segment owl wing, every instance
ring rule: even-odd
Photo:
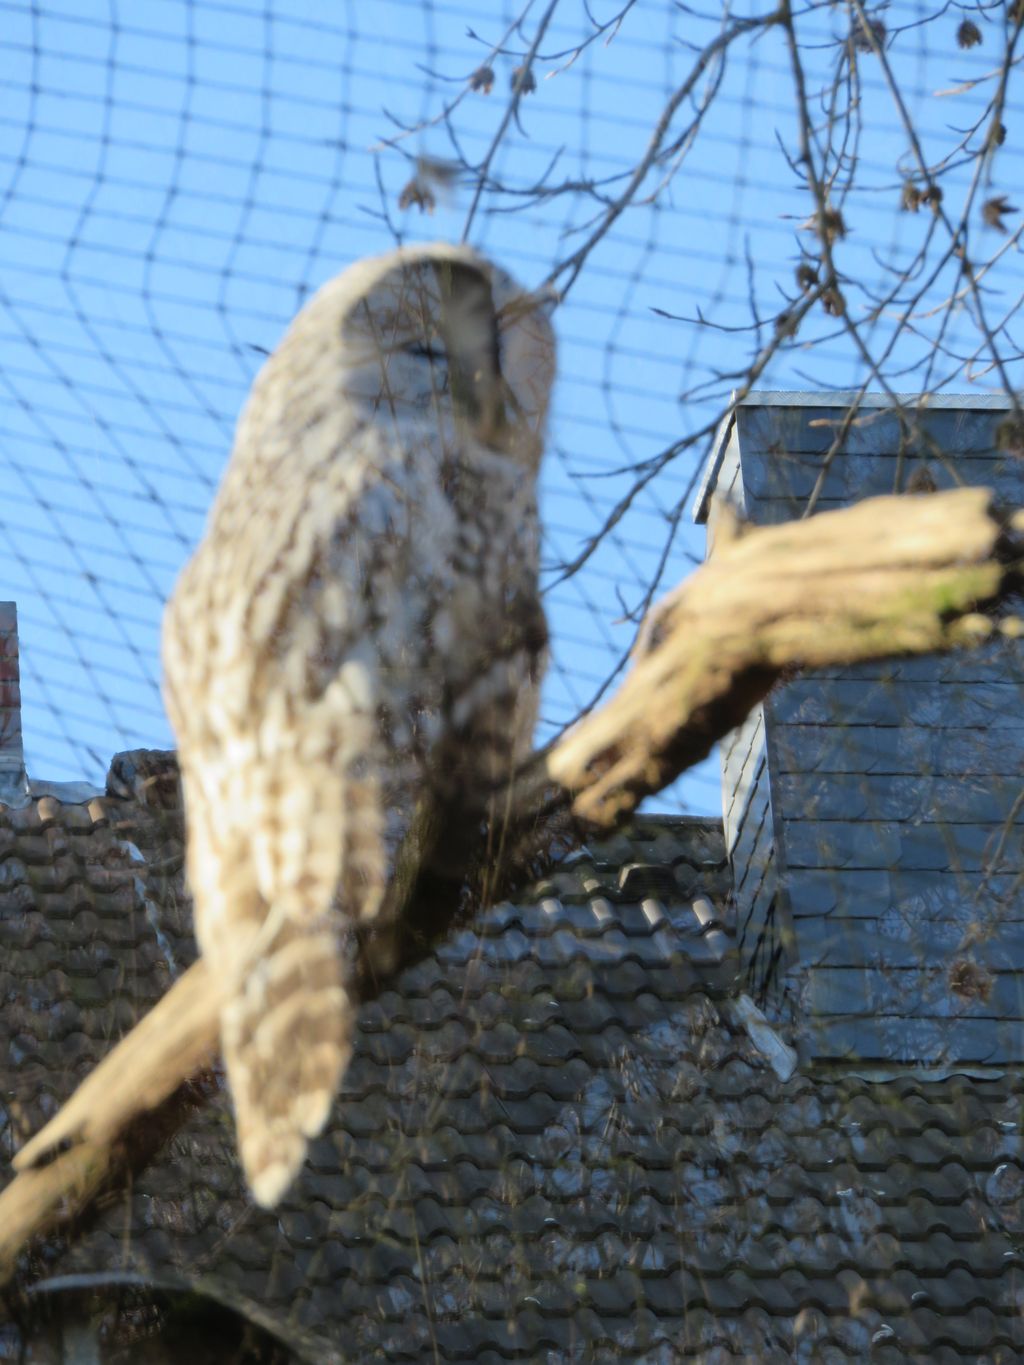
[[[304,1160],[307,1142],[322,1130],[350,1057],[357,1005],[351,989],[354,921],[375,915],[386,883],[383,822],[374,738],[367,711],[340,687],[291,726],[292,755],[265,770],[254,764],[253,783],[261,798],[249,851],[256,872],[255,933],[221,1018],[223,1054],[236,1111],[239,1150],[250,1188],[258,1202],[270,1208],[279,1201]],[[246,908],[240,902],[231,911],[236,927]]]
[[[384,803],[408,810],[416,804],[414,718],[437,712],[439,694],[428,624],[450,587],[451,510],[442,495],[429,450],[384,449],[370,435],[361,477],[353,481],[350,465],[320,471],[315,492],[295,490],[278,498],[273,519],[261,515],[259,554],[231,555],[231,545],[218,545],[216,521],[170,603],[164,629],[167,704],[177,733],[189,823],[188,870],[200,946],[213,975],[226,989],[221,1022],[223,1056],[236,1112],[239,1148],[249,1187],[260,1204],[276,1204],[303,1161],[308,1139],[321,1131],[350,1056],[356,1005],[351,991],[354,923],[377,916],[387,887],[394,847],[405,831],[392,829]],[[232,583],[231,562],[244,567]]]

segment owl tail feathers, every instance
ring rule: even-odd
[[[252,968],[234,999],[225,1007],[222,1017],[222,1047],[236,1114],[238,1145],[246,1179],[256,1201],[268,1209],[279,1203],[304,1162],[308,1141],[321,1133],[350,1057],[355,1006],[344,984],[345,966],[333,923],[322,921],[302,924],[286,921],[260,961]]]

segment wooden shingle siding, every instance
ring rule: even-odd
[[[915,437],[901,436],[899,421],[893,415],[870,410],[846,433],[842,449],[826,458],[844,417],[844,409],[833,407],[793,409],[741,407],[730,444],[737,445],[742,471],[742,502],[749,520],[762,524],[775,524],[803,516],[809,496],[816,494],[815,511],[833,510],[864,498],[903,491],[916,471],[924,467],[938,490],[963,484],[988,486],[1007,502],[1017,500],[1022,486],[1018,457],[996,450],[996,429],[1006,412],[988,410],[968,414],[947,409],[917,418],[922,432]]]
[[[727,851],[732,850],[748,817],[748,807],[752,798],[756,798],[765,763],[763,709],[757,706],[750,714],[744,724],[733,731],[723,745],[723,820]]]
[[[780,967],[784,967],[785,923],[778,911],[776,845],[772,821],[763,708],[757,707],[723,743],[723,823],[734,888],[733,925],[741,956],[746,987],[757,1002],[764,1005],[781,986]],[[715,497],[709,508],[708,539],[711,552],[723,507],[746,517],[739,448],[734,425],[720,432],[713,460],[718,461]]]
[[[768,803],[759,801],[743,831],[743,835],[733,852],[734,890],[736,913],[736,931],[742,943],[751,951],[763,928],[766,913],[775,891],[775,877],[774,862],[775,842]]]
[[[777,867],[762,709],[757,707],[723,745],[724,825],[727,849],[733,874],[734,900],[734,930],[744,966],[746,986],[758,1003],[764,1003],[781,984],[779,973],[785,944],[786,922],[778,912],[777,889]]]
[[[805,816],[828,820],[879,818],[898,821],[991,822],[1006,818],[1008,796],[1020,790],[1020,772],[1009,777],[974,773],[946,776],[927,775],[919,778],[898,769],[895,773],[864,774],[821,772],[782,774],[775,785],[783,809],[803,811]],[[1024,814],[1015,817],[1019,824]]]
[[[901,449],[908,455],[922,455],[939,461],[945,455],[957,461],[990,458],[997,450],[996,429],[1006,416],[1008,404],[968,408],[971,398],[964,398],[960,407],[931,405],[917,410],[911,402],[904,405],[904,417],[882,406],[877,396],[863,403],[854,421],[847,425],[841,448],[835,457],[835,468],[860,456],[897,455]],[[774,455],[773,468],[787,469],[794,456],[827,454],[847,418],[848,407],[827,402],[806,406],[760,405],[754,396],[735,412],[744,485],[749,488],[751,469],[766,465],[766,455]]]
[[[993,681],[993,668],[1005,681],[1024,680],[1024,663],[1016,642],[999,639],[978,647],[945,654],[891,659],[853,666],[845,665],[815,670],[815,678],[841,680],[846,678],[871,679],[881,682],[919,682],[953,684],[970,684]]]
[[[789,946],[789,982],[805,1013],[804,1054],[823,1060],[996,1064],[1024,1058],[1024,654],[1020,645],[1000,640],[978,651],[807,672],[770,695],[756,724],[763,766],[754,777],[743,735],[724,746],[726,830],[736,882],[737,930],[749,974],[763,973],[767,941]],[[1007,502],[1024,503],[1024,461],[997,449],[996,428],[1007,412],[997,401],[946,400],[920,417],[914,434],[876,400],[868,400],[835,456],[824,460],[846,410],[827,397],[768,395],[746,400],[721,444],[718,478],[726,480],[730,498],[754,522],[776,524],[802,515],[816,492],[815,513],[902,488],[923,463],[937,489],[962,483],[990,486]],[[702,515],[710,514],[721,492],[712,475],[705,490]],[[765,866],[774,872],[770,896],[760,896]]]
[[[829,1010],[836,1013],[895,1015],[938,1018],[1019,1018],[1022,1004],[1022,979],[1016,971],[988,972],[985,996],[965,998],[952,989],[948,971],[942,967],[926,968],[919,966],[899,969],[887,963],[881,966],[834,967],[829,972],[811,970],[808,1004],[817,1015]]]
[[[987,456],[983,458],[949,457],[942,459],[880,454],[854,457],[836,456],[822,477],[823,459],[819,456],[789,457],[783,465],[760,466],[744,487],[745,498],[758,503],[799,499],[800,508],[821,480],[820,498],[830,503],[845,505],[868,496],[881,496],[905,491],[907,478],[924,464],[937,489],[949,489],[967,485],[985,485],[1010,500],[1020,481],[1019,460],[1010,456]]]
[[[845,727],[793,724],[776,726],[773,748],[781,775],[822,773],[832,775],[848,773],[889,775],[916,771],[936,777],[986,777],[990,775],[1014,778],[1024,771],[1024,725],[1014,729],[1001,727],[998,746],[979,747],[977,727],[956,727],[850,725]]]
[[[817,1060],[862,1068],[874,1062],[924,1066],[954,1073],[958,1067],[970,1064],[980,1067],[1000,1067],[1020,1061],[1019,1012],[1012,1019],[976,1018],[942,1018],[914,1015],[904,1010],[891,1015],[820,1014],[810,1020],[807,1031],[807,1050]]]
[[[971,960],[994,972],[1014,973],[1024,951],[1024,922],[1001,923],[997,934],[972,940],[970,925],[951,920],[894,923],[893,918],[844,918],[825,920],[819,929],[820,943],[828,948],[829,969],[855,969],[873,964],[902,971],[921,970],[923,963],[935,964],[935,969],[945,981],[950,963],[956,961],[965,941],[971,941]]]
[[[843,821],[789,820],[775,821],[775,837],[784,843],[789,870],[820,867],[861,869],[901,867],[908,870],[948,871],[952,873],[983,871],[1024,872],[1024,851],[1021,836],[1022,817],[1018,814],[997,862],[994,857],[999,828],[994,822],[959,824],[942,820],[918,823],[898,820],[852,819]]]
[[[977,872],[950,873],[939,870],[896,868],[887,869],[803,868],[800,876],[787,881],[787,896],[794,922],[834,915],[856,918],[880,919],[890,914],[902,918],[910,916],[926,921],[950,919],[962,924],[965,930],[983,916],[989,921],[997,915],[999,925],[1012,921],[1024,921],[1024,876],[1012,873],[990,875]]]
[[[841,727],[862,724],[902,728],[909,725],[1024,731],[1021,682],[1000,676],[994,672],[987,680],[925,683],[921,681],[858,676],[853,668],[840,678],[829,678],[805,673],[772,696],[769,722],[777,726],[793,723]]]

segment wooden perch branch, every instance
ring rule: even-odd
[[[644,796],[658,791],[709,751],[714,742],[738,724],[782,674],[800,667],[842,664],[977,644],[998,629],[1017,635],[1017,621],[998,624],[981,610],[995,608],[1020,582],[1021,551],[1012,533],[1024,529],[1019,516],[1008,522],[995,513],[987,490],[964,489],[926,496],[881,498],[806,520],[722,535],[712,558],[652,611],[642,631],[633,667],[614,699],[581,722],[549,751],[539,754],[508,796],[514,828],[530,828],[533,853],[548,844],[557,819],[569,813],[580,825],[608,829],[627,818]],[[169,1096],[214,1053],[217,1041],[218,991],[200,959],[94,1071],[56,1117],[15,1156],[16,1177],[0,1196],[0,1282],[29,1238],[89,1199],[113,1161],[111,1153],[133,1119]],[[506,884],[529,865],[530,850],[517,850]],[[419,931],[420,953],[430,947],[429,937]],[[419,907],[411,902],[409,932]]]
[[[921,654],[982,643],[997,627],[976,608],[997,604],[1018,582],[1021,550],[994,509],[987,489],[967,488],[941,494],[874,498],[847,509],[777,526],[737,530],[719,539],[711,559],[651,610],[642,630],[634,665],[611,702],[576,725],[547,757],[547,779],[572,792],[575,816],[607,829],[626,817],[643,797],[662,788],[708,753],[715,742],[738,725],[783,674],[801,668],[848,664],[891,656]]]

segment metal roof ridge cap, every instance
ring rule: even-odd
[[[28,804],[33,800],[48,797],[54,798],[62,805],[84,805],[96,799],[106,797],[106,790],[84,780],[76,781],[58,782],[29,778],[26,787],[25,800],[21,804]]]

